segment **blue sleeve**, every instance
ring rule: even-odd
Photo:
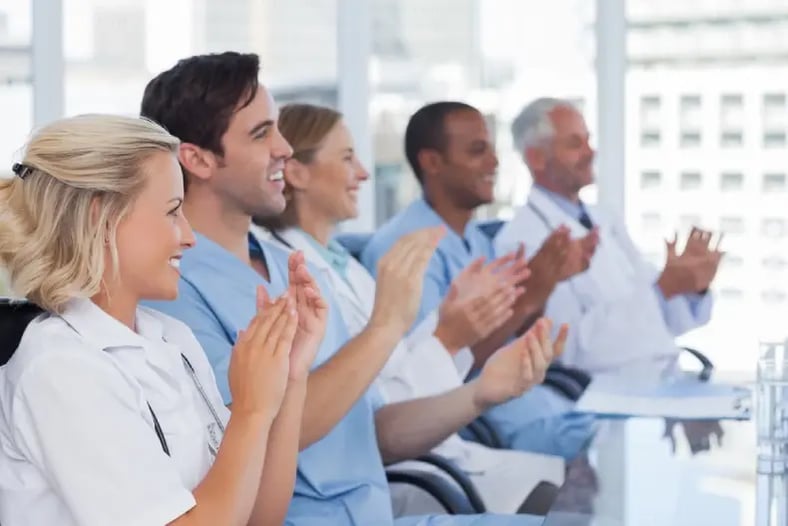
[[[230,337],[211,308],[194,286],[182,279],[179,285],[179,295],[175,301],[165,302],[144,302],[147,306],[160,311],[181,321],[189,327],[202,347],[214,372],[219,391],[225,404],[229,405],[232,401],[228,378],[228,373],[231,354],[236,335]]]

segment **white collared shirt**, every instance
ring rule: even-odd
[[[214,458],[209,446],[219,427],[181,358],[181,352],[195,368],[195,375],[223,424],[230,418],[218,392],[213,373],[198,342],[184,324],[157,312],[140,307],[137,312],[137,334],[87,300],[71,300],[62,316],[40,316],[29,325],[12,359],[0,371],[0,523],[4,526],[47,526],[166,525],[196,505],[192,492],[208,472]],[[154,409],[171,454],[167,457],[157,436],[148,404]]]

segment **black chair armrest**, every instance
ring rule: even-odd
[[[0,298],[0,365],[6,364],[15,351],[19,344],[28,325],[32,320],[43,312],[41,308],[34,304],[23,300],[13,300],[9,298]]]
[[[439,474],[410,469],[402,469],[388,468],[386,473],[389,484],[398,483],[411,485],[425,491],[437,501],[445,509],[446,513],[454,515],[475,514],[475,511],[463,493],[450,481]]]
[[[491,448],[498,449],[503,449],[503,441],[498,433],[493,426],[484,416],[480,416],[469,424],[459,432],[461,437],[484,445]]]
[[[590,375],[579,369],[558,364],[552,364],[548,369],[543,384],[549,386],[556,390],[570,400],[577,401],[590,383],[591,379]]]
[[[417,458],[417,461],[426,463],[438,468],[452,478],[463,491],[474,511],[473,513],[484,513],[487,511],[484,503],[476,488],[470,478],[452,462],[444,457],[433,453],[429,453]]]
[[[714,366],[710,359],[700,351],[687,347],[683,347],[682,350],[688,353],[697,359],[701,363],[702,369],[698,376],[701,381],[707,381],[710,379],[714,369]]]

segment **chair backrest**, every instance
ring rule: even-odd
[[[478,223],[478,228],[486,235],[491,239],[493,239],[504,225],[506,223],[502,220],[497,219],[493,220],[490,220]]]
[[[41,308],[32,303],[25,301],[12,300],[7,298],[0,298],[0,365],[5,365],[16,350],[29,323],[37,316],[43,312]]]
[[[337,236],[336,239],[356,260],[360,260],[361,254],[373,235],[372,233],[345,233]]]

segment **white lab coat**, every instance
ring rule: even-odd
[[[490,511],[500,513],[513,513],[537,483],[543,480],[559,485],[563,483],[564,466],[561,458],[516,451],[498,451],[464,440],[456,433],[432,450],[453,461],[474,480]],[[453,359],[446,349],[432,334],[437,323],[437,312],[429,316],[406,338],[398,344],[376,381],[388,403],[435,395],[461,386],[472,363],[471,350],[465,349]],[[307,261],[316,267],[330,286],[350,334],[355,336],[367,325],[374,305],[376,283],[367,270],[353,258],[348,261],[347,282],[333,269],[300,230],[287,229],[272,236],[270,232],[253,226],[254,234],[289,250],[302,250]]]
[[[155,311],[140,307],[137,312],[137,334],[115,320],[88,299],[71,300],[61,316],[41,316],[30,323],[14,356],[0,371],[0,523],[11,526],[168,524],[196,505],[191,491],[202,481],[215,459],[208,447],[217,447],[221,437],[220,425],[229,421],[229,410],[223,405],[210,364],[195,337],[183,323]],[[154,409],[170,451],[169,457],[158,440],[148,403]],[[183,352],[195,370],[193,378],[182,361]],[[207,398],[205,402],[197,387],[198,381]],[[212,409],[222,421],[214,420]]]
[[[644,260],[627,233],[623,221],[610,217],[594,206],[587,211],[600,232],[600,242],[588,270],[557,286],[547,303],[546,314],[557,324],[570,323],[570,338],[561,361],[594,373],[619,373],[623,370],[644,371],[650,368],[656,370],[655,364],[672,364],[679,352],[673,338],[708,322],[712,305],[711,294],[677,296],[663,303],[654,287],[660,272]],[[524,242],[527,254],[532,255],[538,250],[551,231],[562,225],[569,227],[574,238],[586,236],[587,230],[563,210],[541,189],[533,187],[527,201],[495,237],[496,253],[511,251]]]

